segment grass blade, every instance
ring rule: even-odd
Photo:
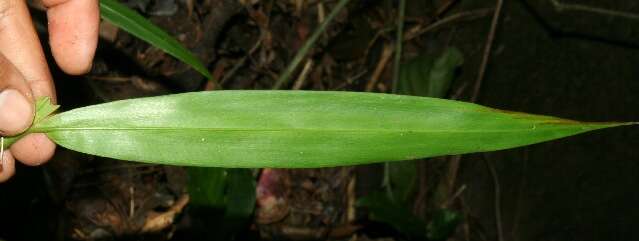
[[[210,73],[200,60],[173,38],[164,31],[134,11],[130,9],[116,0],[100,0],[100,5],[101,17],[122,29],[137,37],[162,50],[194,68],[197,71],[209,79],[212,78]]]
[[[397,94],[401,94],[441,98],[445,97],[455,76],[455,70],[459,68],[463,62],[463,57],[460,51],[455,48],[451,47],[445,49],[441,55],[435,58],[429,55],[421,55],[401,66],[400,75]]]
[[[498,150],[533,144],[599,129],[637,123],[584,123],[552,117],[501,111],[469,103],[441,99],[383,94],[345,92],[279,91],[218,91],[214,92],[198,92],[118,101],[76,109],[48,117],[29,130],[46,133],[53,141],[64,147],[85,153],[119,159],[162,164],[197,166],[253,168],[263,167],[305,168],[350,165],[421,158],[434,156]]]
[[[299,64],[301,62],[317,41],[321,35],[332,21],[341,11],[347,4],[351,0],[340,0],[322,23],[318,27],[309,38],[303,45],[299,50],[287,67],[277,80],[272,89],[276,90],[281,88],[288,82],[290,77],[293,73]]]

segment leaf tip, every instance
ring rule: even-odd
[[[582,123],[578,123],[583,125],[583,129],[588,131],[604,129],[617,127],[626,126],[638,125],[639,123],[639,122],[594,122],[588,123],[580,122]]]

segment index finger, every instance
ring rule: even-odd
[[[77,75],[86,73],[90,70],[98,41],[99,21],[99,9],[98,0],[42,0],[43,4],[47,7],[47,12],[50,43],[53,55],[58,65],[64,71],[69,74]]]

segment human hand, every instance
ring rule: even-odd
[[[0,0],[0,136],[10,136],[19,134],[30,126],[34,116],[34,102],[37,97],[48,96],[55,102],[55,91],[51,76],[37,35],[34,28],[25,0]],[[99,11],[98,0],[40,0],[47,9],[49,41],[55,61],[63,71],[69,74],[77,75],[85,73],[90,70],[97,44],[99,24]],[[55,144],[43,134],[29,134],[12,145],[9,150],[5,150],[2,160],[0,175],[0,183],[11,177],[15,171],[15,159],[27,165],[39,165],[51,158],[55,149]]]

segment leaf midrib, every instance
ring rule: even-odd
[[[542,131],[573,128],[577,127],[585,130],[602,127],[598,125],[586,126],[575,126],[567,125],[558,127],[545,127],[540,129],[535,126],[528,128],[512,129],[508,130],[498,129],[466,130],[458,130],[454,129],[442,130],[425,130],[403,129],[324,129],[302,128],[214,128],[192,127],[71,127],[33,128],[33,132],[38,132],[45,133],[67,131],[182,131],[227,132],[334,132],[371,133],[375,132],[388,133],[420,133],[424,134],[429,133],[504,133],[513,132]]]

